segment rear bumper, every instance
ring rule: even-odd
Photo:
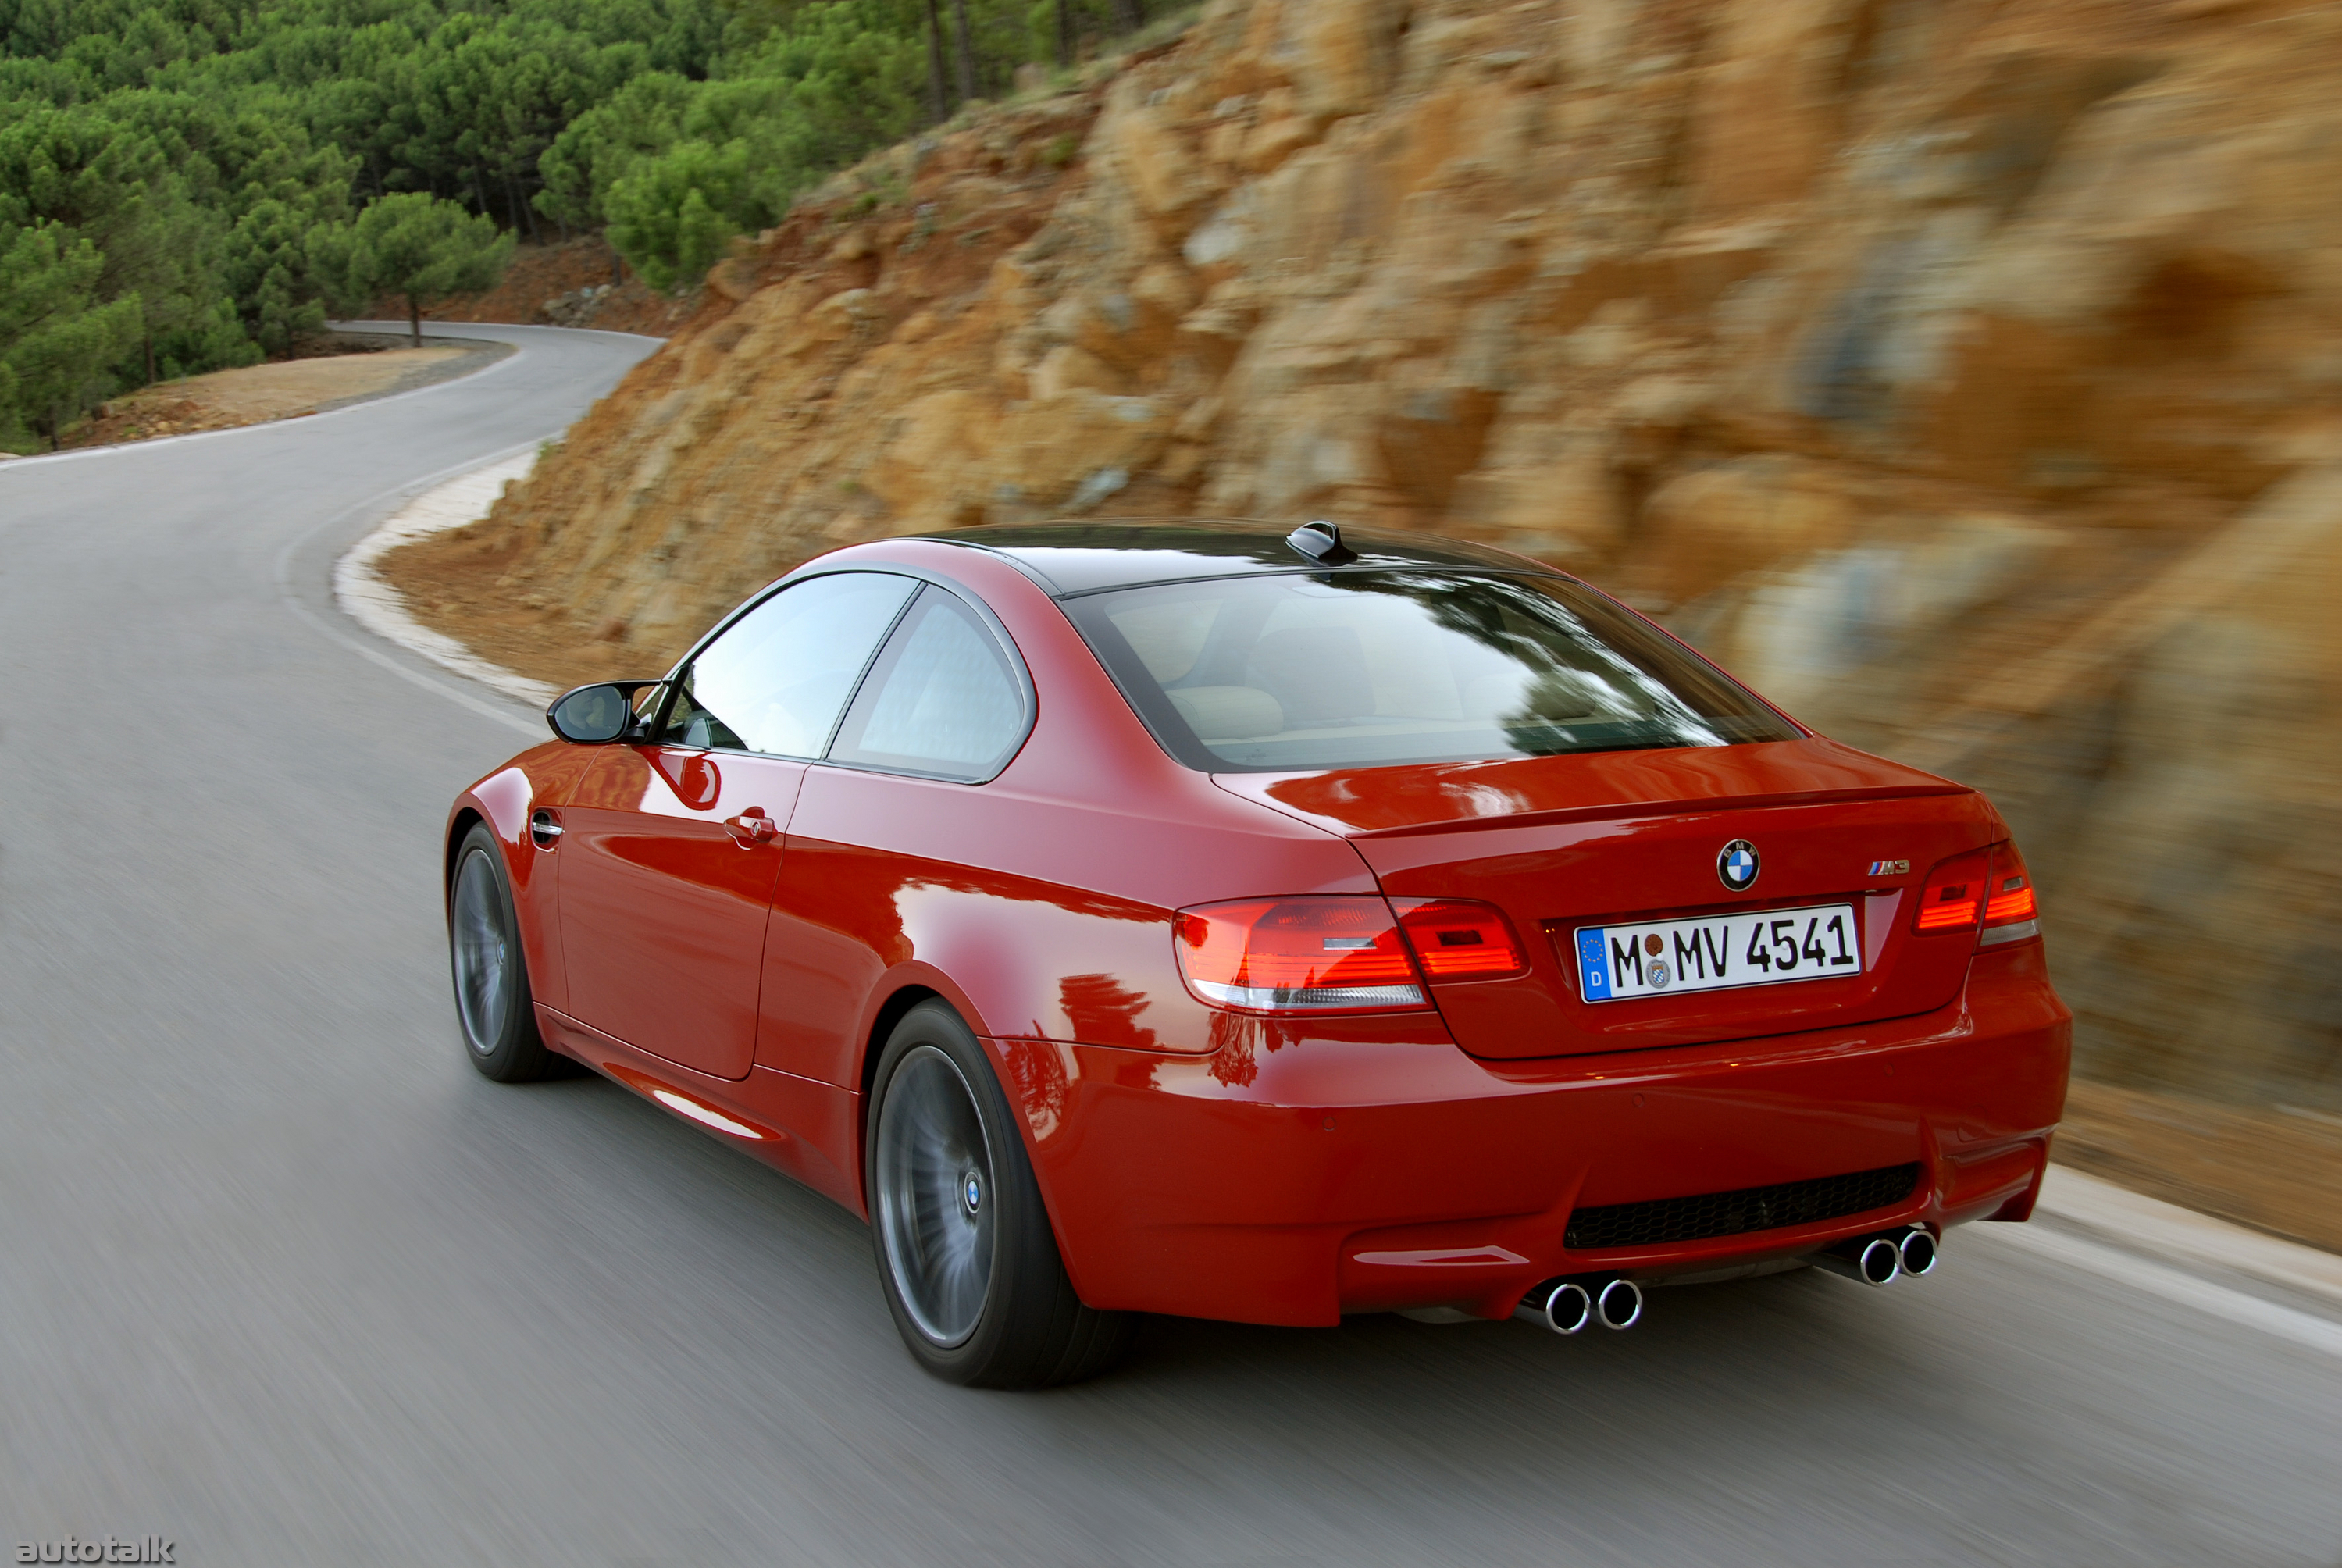
[[[2061,1112],[2069,1059],[2070,1016],[2043,978],[2037,946],[1983,958],[1955,1004],[1922,1016],[1757,1041],[1535,1061],[1484,1062],[1432,1039],[1395,1042],[1242,1024],[1213,1058],[1025,1040],[992,1041],[1012,1095],[1023,1101],[1030,1148],[1077,1291],[1091,1305],[1266,1323],[1326,1326],[1346,1313],[1443,1305],[1500,1318],[1532,1283],[1561,1274],[1612,1271],[1647,1280],[1758,1263],[1895,1224],[2026,1217]],[[1572,1210],[1803,1181],[1908,1163],[1920,1166],[1917,1186],[1902,1203],[1836,1220],[1691,1241],[1573,1252],[1564,1238]]]

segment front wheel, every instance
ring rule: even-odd
[[[486,1077],[503,1083],[525,1082],[559,1074],[561,1059],[543,1044],[536,1024],[515,909],[498,842],[485,825],[475,823],[460,844],[447,894],[451,967],[459,1023],[472,1064]]]
[[[875,1077],[866,1174],[875,1248],[888,1303],[906,1344],[926,1370],[946,1381],[971,1386],[1026,1389],[1076,1381],[1099,1373],[1126,1353],[1136,1323],[1133,1314],[1091,1310],[1074,1293],[1005,1095],[976,1037],[945,1004],[930,1001],[911,1010],[890,1035]]]

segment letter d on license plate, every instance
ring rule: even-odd
[[[1670,993],[1738,988],[1862,974],[1862,943],[1852,904],[1834,904],[1635,924],[1577,928],[1574,934],[1582,995],[1591,1004]]]

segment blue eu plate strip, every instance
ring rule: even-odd
[[[1611,994],[1609,969],[1601,930],[1588,929],[1576,934],[1585,995],[1589,1000],[1608,998]]]

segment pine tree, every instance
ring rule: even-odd
[[[351,294],[395,294],[405,298],[413,344],[421,345],[420,315],[423,304],[456,292],[494,287],[510,256],[514,242],[485,216],[467,215],[456,205],[420,192],[387,195],[365,207],[350,228],[345,277]]]

